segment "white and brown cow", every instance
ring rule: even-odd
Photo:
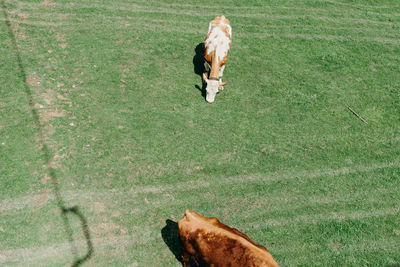
[[[253,266],[256,267],[278,267],[279,265],[265,247],[256,244],[247,236],[238,230],[221,223],[217,218],[207,218],[186,209],[184,218],[178,222],[178,228],[183,250],[183,260],[184,266],[190,266],[191,259],[195,261],[199,266],[216,266],[247,267]]]
[[[228,53],[231,47],[231,43],[232,29],[229,20],[224,17],[226,16],[220,16],[211,21],[209,25],[208,33],[204,42],[205,52],[204,58],[205,60],[205,70],[210,73],[208,79],[206,73],[203,73],[203,80],[207,83],[206,92],[206,100],[210,103],[214,102],[215,96],[219,90],[223,90],[226,83],[222,82],[222,78]]]

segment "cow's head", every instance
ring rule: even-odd
[[[206,101],[210,103],[213,103],[216,95],[219,91],[219,89],[227,84],[226,82],[220,82],[220,80],[216,78],[213,78],[207,79],[206,75],[203,72],[203,80],[207,83],[206,92]]]

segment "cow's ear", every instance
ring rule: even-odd
[[[227,82],[224,82],[220,83],[220,86],[224,86],[227,85]]]
[[[207,83],[208,83],[208,80],[205,74],[206,73],[203,73],[203,77],[202,75],[204,81]]]

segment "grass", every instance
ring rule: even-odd
[[[399,181],[400,139],[400,7],[396,1],[310,1],[219,1],[216,7],[212,2],[168,1],[66,1],[4,0],[0,20],[0,90],[0,264],[8,266],[20,265],[49,266],[69,264],[87,252],[78,216],[61,214],[57,191],[67,207],[76,205],[86,218],[94,248],[92,256],[83,264],[89,266],[181,266],[162,237],[166,220],[179,221],[186,207],[206,216],[216,216],[224,223],[241,230],[257,242],[267,247],[282,266],[311,265],[388,266],[400,263]],[[204,40],[210,19],[221,13],[230,19],[233,29],[233,44],[223,78],[229,83],[213,104],[207,104],[198,89],[202,84],[193,64],[196,46]],[[349,105],[369,123],[364,124],[348,110]],[[69,237],[68,224],[73,232]],[[8,20],[13,32],[9,33]]]

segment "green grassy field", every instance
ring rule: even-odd
[[[400,262],[400,2],[393,0],[208,1],[56,0],[0,0],[0,261],[3,266],[64,266],[80,259],[84,266],[179,266],[174,225],[183,215],[186,208],[206,216],[217,217],[224,223],[237,228],[268,249],[282,266],[392,266]],[[233,32],[232,46],[224,75],[228,84],[213,104],[208,104],[201,93],[202,81],[196,70],[196,47],[204,40],[210,20],[222,13],[231,21]],[[60,208],[78,206],[88,226],[93,250],[88,259],[83,259],[87,252],[86,240],[79,218],[72,212],[62,213]],[[369,123],[364,123],[350,112],[349,106]]]

